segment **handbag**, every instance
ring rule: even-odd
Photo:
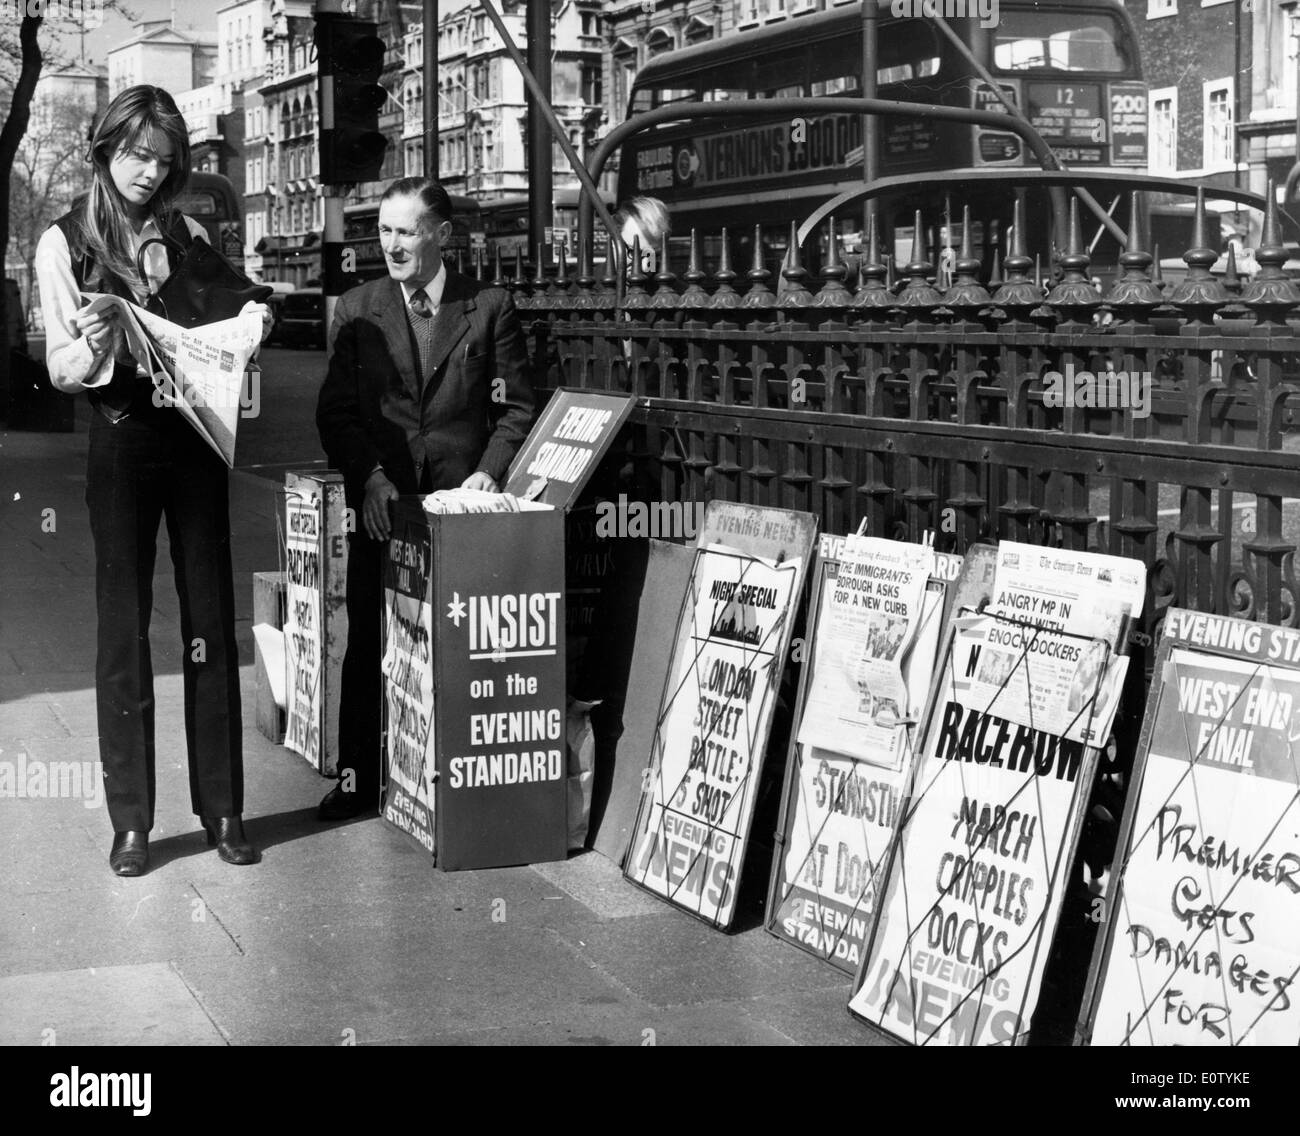
[[[183,327],[189,328],[236,317],[248,302],[262,303],[273,293],[271,287],[254,283],[218,250],[204,240],[192,238],[186,247],[170,235],[150,238],[142,243],[137,252],[137,270],[141,279],[145,279],[144,254],[149,245],[160,242],[167,249],[171,271],[168,277],[143,303],[145,309]]]

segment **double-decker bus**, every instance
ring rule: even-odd
[[[892,17],[892,0],[864,0],[878,5],[877,96],[882,99],[1006,112],[974,63],[980,64],[1068,167],[1084,171],[1144,171],[1147,159],[1147,92],[1133,24],[1119,0],[1068,0],[1050,4],[1002,0],[996,24],[985,29],[976,17],[948,20],[965,52],[925,16]],[[674,262],[691,227],[711,234],[727,224],[738,251],[759,222],[772,249],[785,249],[790,220],[802,221],[821,203],[863,182],[863,116],[834,112],[801,118],[673,120],[629,138],[620,151],[619,200],[645,193],[666,201],[674,224]],[[635,76],[628,115],[679,102],[735,102],[781,97],[852,96],[862,94],[862,5],[854,4],[664,54],[653,59]],[[1021,170],[1038,162],[1015,134],[984,125],[881,115],[871,120],[879,141],[879,178],[901,176],[908,183],[880,206],[887,252],[906,256],[914,208],[925,207],[930,223],[939,220],[945,194],[951,195],[954,213],[971,204],[976,248],[1010,220],[1012,194],[1003,186],[976,187],[952,175],[961,170]],[[1049,234],[1047,193],[1028,194],[1026,233]],[[861,204],[846,208],[841,218],[851,243],[863,226]],[[1113,263],[1119,248],[1108,234],[1093,257]],[[1128,213],[1125,200],[1111,211],[1121,223]]]
[[[229,179],[221,174],[198,171],[191,171],[185,191],[176,201],[176,207],[183,213],[197,221],[205,230],[209,244],[223,252],[233,263],[242,268],[244,263],[243,222],[240,202]]]
[[[528,194],[514,194],[481,204],[481,208],[487,255],[490,259],[496,249],[500,249],[503,260],[514,257],[517,251],[521,251],[526,259],[534,259],[537,250],[529,248],[530,215]],[[579,203],[582,191],[576,187],[561,187],[553,191],[552,240],[548,241],[552,256],[558,255],[558,247],[564,246],[568,261],[576,260]],[[603,229],[596,230],[595,260],[604,260],[606,235]]]
[[[348,263],[352,270],[347,273],[347,287],[386,275],[387,271],[378,236],[378,201],[344,206],[344,244],[353,251],[353,256]],[[482,233],[483,222],[478,203],[475,199],[458,194],[449,194],[453,208],[452,233],[443,246],[444,252],[453,260],[459,250],[467,264],[475,235]]]

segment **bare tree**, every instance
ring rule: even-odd
[[[10,245],[13,174],[19,151],[30,124],[32,102],[45,60],[61,61],[60,41],[62,29],[45,25],[45,5],[19,5],[25,13],[35,8],[37,14],[24,14],[19,24],[17,37],[12,36],[12,23],[0,24],[0,108],[8,104],[8,112],[0,129],[0,256],[7,251]],[[9,390],[9,343],[7,306],[3,288],[0,288],[0,390]],[[100,11],[116,11],[129,19],[133,16],[120,0],[103,0]],[[41,38],[46,41],[46,50],[42,49]],[[90,7],[82,4],[83,14]]]
[[[35,291],[33,284],[35,250],[40,237],[53,222],[70,208],[75,198],[89,188],[90,168],[85,159],[95,108],[73,102],[59,103],[34,114],[15,158],[11,175],[9,221],[11,251],[24,267],[27,288],[25,317],[29,320]]]
[[[28,128],[32,100],[41,71],[43,56],[37,36],[44,21],[43,14],[23,16],[20,24],[17,51],[17,73],[12,85],[5,83],[12,91],[9,112],[0,131],[0,254],[8,249],[10,236],[11,176],[20,144]],[[0,390],[9,390],[9,342],[7,300],[4,289],[0,287]],[[5,44],[8,62],[12,68],[14,54],[11,45]]]

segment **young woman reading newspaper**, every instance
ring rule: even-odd
[[[149,239],[169,235],[182,247],[205,236],[200,226],[173,207],[189,176],[190,150],[186,125],[171,96],[159,87],[140,85],[121,92],[104,112],[91,141],[92,184],[89,193],[43,235],[36,253],[51,382],[67,394],[86,389],[95,410],[90,426],[86,497],[96,557],[98,723],[106,802],[115,833],[108,862],[118,876],[144,873],[155,808],[154,696],[149,631],[158,525],[166,519],[180,607],[187,748],[192,807],[223,861],[248,865],[260,858],[243,833],[242,726],[230,551],[227,467],[173,407],[154,396],[153,381],[129,353],[113,309],[89,312],[82,294],[107,291],[139,304],[173,269],[166,246],[158,242],[146,248],[143,279],[137,269],[137,250]],[[264,336],[270,325],[269,312],[264,312]]]

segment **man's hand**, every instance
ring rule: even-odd
[[[468,477],[462,484],[462,488],[495,493],[500,492],[498,485],[491,476],[482,471],[478,471]]]
[[[399,493],[394,485],[381,470],[377,470],[367,479],[362,513],[365,530],[372,539],[385,541],[389,539],[391,532],[388,507],[389,502],[398,499]]]

